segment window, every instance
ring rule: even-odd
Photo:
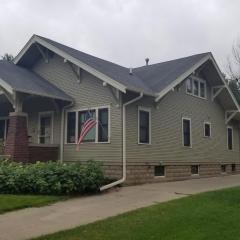
[[[68,112],[67,115],[67,143],[75,143],[76,141],[76,112]]]
[[[87,119],[92,118],[96,120],[96,112],[97,111],[93,110],[85,111],[79,111],[78,114],[78,139],[80,136],[80,134],[84,124]],[[83,141],[84,142],[95,142],[96,132],[96,127],[92,127],[94,128],[91,128],[84,138]]]
[[[192,165],[191,168],[191,175],[198,175],[199,173],[199,165]]]
[[[182,127],[183,141],[183,145],[186,146],[191,147],[191,120],[187,118],[183,118],[182,121]]]
[[[205,122],[204,125],[204,137],[211,137],[211,124],[207,122]]]
[[[232,164],[231,167],[232,172],[235,172],[236,170],[236,164]]]
[[[206,98],[206,84],[205,80],[204,80],[200,78],[195,77],[191,77],[186,80],[186,92],[191,95],[202,98]]]
[[[41,144],[51,144],[53,141],[53,112],[40,112],[39,115],[39,137],[38,142]]]
[[[9,120],[7,119],[0,119],[0,142],[4,142],[6,140],[8,127],[9,123]]]
[[[150,142],[150,112],[149,110],[145,110],[141,108],[140,107],[138,116],[139,128],[139,137],[138,141],[141,145],[141,143],[149,144]]]
[[[192,91],[192,80],[188,78],[186,82],[186,89],[187,93],[190,93],[191,95]]]
[[[108,127],[109,123],[107,122],[109,121],[108,110],[107,108],[102,108],[104,109],[99,109],[98,114],[98,142],[108,142],[108,130],[109,132]]]
[[[165,166],[155,166],[154,169],[154,176],[159,177],[164,177],[165,175]]]
[[[66,143],[70,143],[69,144],[77,142],[84,124],[87,119],[92,118],[96,120],[97,122],[96,126],[91,129],[90,130],[86,135],[84,138],[83,142],[85,142],[108,143],[110,138],[109,137],[110,133],[109,124],[110,119],[109,118],[109,108],[107,107],[99,107],[99,108],[76,111],[71,111],[67,113],[66,132]]]
[[[221,171],[222,173],[226,173],[226,165],[224,164],[225,165],[221,165]]]
[[[227,142],[228,150],[232,150],[233,148],[233,128],[231,127],[227,127]]]

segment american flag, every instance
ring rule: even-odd
[[[91,129],[97,124],[96,120],[92,119],[94,118],[90,118],[86,120],[83,125],[80,135],[79,139],[77,143],[77,151],[79,151],[79,149],[80,145],[84,138]]]

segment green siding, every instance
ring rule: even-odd
[[[110,143],[87,143],[81,144],[79,153],[76,149],[75,145],[69,144],[65,144],[64,149],[64,161],[85,161],[91,159],[103,162],[113,163],[121,163],[122,159],[122,125],[121,107],[116,107],[117,103],[108,86],[104,88],[102,81],[82,70],[81,84],[77,83],[77,78],[68,63],[64,63],[63,59],[55,54],[48,64],[41,60],[33,67],[33,71],[34,71],[61,89],[74,98],[75,104],[73,110],[84,108],[89,108],[110,105],[110,110],[111,134]],[[60,116],[53,119],[59,127],[60,125]]]
[[[127,153],[128,163],[132,164],[139,163],[158,163],[169,164],[174,163],[178,164],[189,163],[214,163],[227,162],[225,163],[239,162],[239,137],[237,125],[232,122],[230,123],[234,128],[233,132],[234,136],[234,146],[233,151],[227,150],[227,127],[225,124],[224,111],[220,104],[216,101],[212,102],[210,98],[210,89],[207,93],[209,99],[205,100],[185,94],[185,84],[182,84],[178,91],[170,92],[158,103],[158,110],[154,105],[153,99],[145,97],[140,101],[128,107],[127,112]],[[141,145],[137,144],[138,131],[137,122],[138,106],[151,107],[152,125],[152,137],[150,145]],[[186,117],[191,118],[192,132],[192,148],[182,146],[182,117]],[[203,124],[205,120],[211,122],[212,130],[212,138],[206,138],[203,135]]]

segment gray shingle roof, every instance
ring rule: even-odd
[[[1,79],[10,86],[13,90],[26,93],[35,94],[41,96],[49,97],[51,98],[72,101],[72,98],[52,84],[38,75],[26,69],[9,62],[1,60],[0,63],[0,79]]]
[[[141,67],[135,68],[133,69],[133,73],[131,76],[129,73],[129,68],[124,67],[119,65],[82,52],[41,36],[37,36],[48,43],[61,50],[73,57],[92,67],[102,73],[106,75],[127,87],[127,89],[136,91],[140,92],[141,91],[146,94],[155,95],[161,91],[177,78],[183,74],[192,67],[203,58],[211,53],[205,53],[194,55],[187,57],[174,60]]]
[[[129,90],[138,91],[136,92],[144,91],[144,93],[148,94],[153,95],[154,93],[140,78],[134,75],[135,74],[131,75],[129,73],[129,68],[124,67],[108,61],[101,59],[85,53],[69,47],[49,39],[40,36],[36,36],[57,48],[63,51],[71,56],[88,65],[100,72],[122,84],[128,88]]]
[[[197,63],[203,58],[211,53],[201,53],[203,54],[199,54],[187,57],[169,61],[155,64],[136,68],[133,70],[134,72],[148,87],[157,92],[161,91],[174,81],[176,79],[187,71]]]

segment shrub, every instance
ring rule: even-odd
[[[43,194],[58,195],[86,193],[98,191],[104,180],[102,171],[99,165],[93,161],[89,161],[85,164],[76,163],[64,164],[57,162],[42,163],[38,162],[34,164],[25,165],[18,163],[7,161],[0,161],[0,193],[17,194]]]

